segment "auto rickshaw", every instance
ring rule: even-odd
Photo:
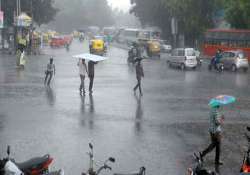
[[[103,56],[105,53],[105,45],[103,40],[99,39],[94,39],[90,41],[89,50],[90,48],[90,53],[93,54],[99,55]]]
[[[146,48],[147,54],[149,57],[155,56],[160,57],[160,43],[157,41],[148,41],[147,44]]]

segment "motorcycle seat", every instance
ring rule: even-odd
[[[43,164],[44,163],[49,160],[50,156],[48,155],[44,155],[46,156],[39,157],[35,157],[27,161],[19,163],[16,163],[17,166],[23,171],[30,169],[32,169]]]

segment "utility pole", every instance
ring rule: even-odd
[[[17,16],[19,16],[21,12],[21,7],[20,0],[16,0],[16,4],[17,8],[16,7]]]

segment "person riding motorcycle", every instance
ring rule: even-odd
[[[215,69],[217,70],[218,68],[218,64],[219,64],[222,57],[222,50],[218,49],[214,58],[214,60],[213,64]]]
[[[134,62],[136,58],[140,58],[141,56],[141,52],[139,46],[136,42],[133,42],[132,46],[129,50],[128,55],[128,61],[133,63]]]

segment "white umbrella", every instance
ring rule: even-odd
[[[82,59],[90,60],[95,62],[102,61],[107,59],[109,58],[97,55],[86,53],[83,54],[75,55],[74,54],[73,58]]]

